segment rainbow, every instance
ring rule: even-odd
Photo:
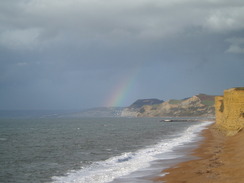
[[[122,106],[125,99],[126,99],[134,85],[138,74],[138,69],[136,69],[130,74],[129,74],[123,78],[121,80],[113,89],[112,92],[108,98],[105,103],[105,106],[109,107]]]

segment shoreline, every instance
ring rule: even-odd
[[[196,159],[196,157],[189,154],[195,149],[196,149],[203,140],[203,136],[202,138],[201,133],[204,129],[206,129],[211,125],[213,124],[213,121],[204,121],[206,122],[194,123],[189,124],[190,126],[185,128],[184,133],[178,136],[174,136],[171,140],[167,146],[167,142],[165,148],[167,148],[171,143],[175,143],[179,144],[175,146],[169,151],[160,153],[155,157],[153,161],[148,161],[149,165],[147,167],[139,169],[127,175],[119,177],[113,180],[112,182],[121,183],[129,182],[138,183],[150,183],[154,182],[153,178],[157,176],[163,177],[164,173],[162,171],[180,163],[183,162],[191,160]],[[184,138],[183,142],[178,143],[178,140]]]
[[[244,182],[244,131],[240,132],[236,135],[231,137],[226,136],[216,128],[215,124],[212,124],[206,129],[201,132],[201,136],[205,138],[199,142],[199,146],[190,154],[196,157],[196,159],[183,162],[176,165],[170,168],[163,170],[162,173],[166,173],[166,175],[162,177],[158,176],[153,178],[153,182],[178,183],[194,183],[198,182],[217,183],[239,183]]]

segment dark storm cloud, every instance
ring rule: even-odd
[[[243,81],[235,82],[243,74],[239,68],[243,68],[244,38],[244,3],[240,0],[229,1],[225,0],[209,0],[205,1],[187,0],[133,0],[12,0],[0,2],[0,72],[0,93],[4,102],[0,108],[45,108],[46,104],[51,108],[82,108],[82,106],[94,106],[103,105],[104,101],[119,82],[136,68],[140,68],[141,72],[138,77],[137,88],[134,92],[141,97],[148,97],[169,98],[177,95],[177,87],[175,83],[181,83],[185,90],[177,96],[197,94],[194,92],[206,92],[217,93],[228,87],[232,87],[232,82],[236,85],[243,85]],[[226,83],[220,83],[217,88],[208,76],[215,77],[214,69],[220,68],[219,75],[215,78],[227,77],[225,73],[232,67],[235,71]],[[163,86],[167,85],[167,89],[158,86],[157,82]],[[212,85],[215,89],[207,89],[208,85]],[[156,86],[157,90],[147,90]],[[175,76],[168,77],[173,71]],[[198,81],[202,81],[200,85]]]
[[[38,48],[47,46],[51,44],[70,43],[76,41],[80,44],[90,44],[98,42],[107,43],[110,47],[119,42],[120,43],[126,40],[146,40],[163,39],[177,35],[190,27],[200,27],[201,31],[209,33],[236,31],[244,28],[243,23],[243,3],[239,1],[208,1],[203,2],[199,1],[161,1],[155,0],[149,1],[137,0],[132,2],[127,0],[122,1],[96,0],[89,1],[83,0],[65,0],[57,1],[33,0],[31,1],[10,1],[6,2],[1,5],[1,15],[2,19],[1,34],[1,43],[11,48],[27,49],[31,47]]]

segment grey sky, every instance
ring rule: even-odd
[[[137,0],[9,0],[0,2],[0,109],[81,109],[91,107],[104,106],[120,84],[130,74],[137,71],[133,85],[127,89],[127,93],[118,105],[127,106],[139,98],[157,98],[165,100],[172,98],[182,98],[201,93],[220,95],[224,89],[244,85],[244,0],[238,0]]]

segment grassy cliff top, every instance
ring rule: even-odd
[[[236,87],[238,88],[233,88],[238,91],[240,90],[244,90],[244,87]]]

